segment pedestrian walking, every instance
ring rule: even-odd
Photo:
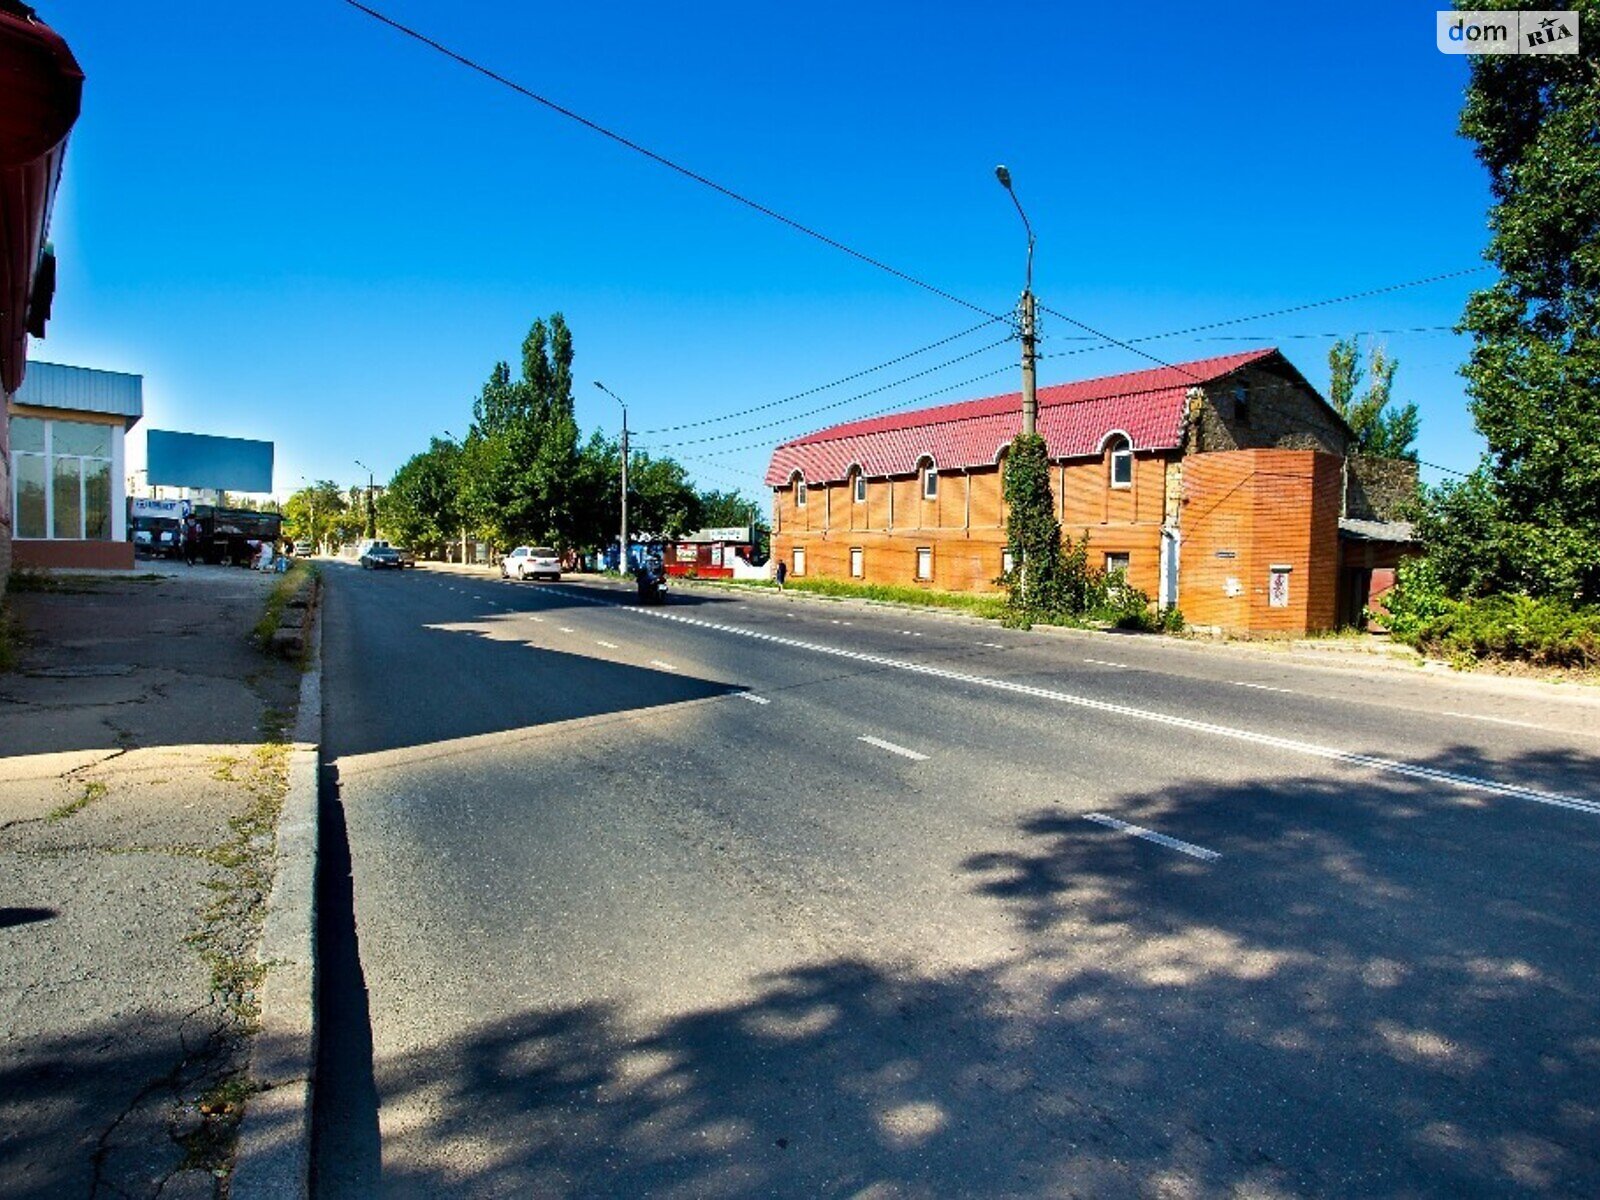
[[[777,587],[780,592],[784,590],[784,585],[787,574],[787,566],[786,562],[780,559],[777,564],[775,572],[775,576]]]
[[[193,567],[199,547],[200,530],[198,521],[191,515],[184,522],[182,536],[184,558],[188,566]]]

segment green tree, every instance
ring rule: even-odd
[[[678,536],[701,527],[703,522],[699,496],[688,480],[686,470],[671,458],[654,459],[645,452],[630,454],[629,471],[629,496],[630,524],[633,530],[668,537]]]
[[[1060,608],[1061,527],[1055,513],[1045,440],[1037,434],[1019,434],[1009,446],[1004,463],[1003,495],[1007,510],[1007,548],[1014,566],[1000,579],[1008,594],[1008,604],[1017,618],[1025,623],[1048,616]]]
[[[1418,411],[1415,402],[1396,408],[1390,408],[1393,379],[1399,364],[1380,345],[1371,349],[1367,366],[1363,365],[1359,338],[1336,340],[1329,352],[1330,397],[1334,406],[1356,434],[1353,452],[1371,457],[1418,459],[1414,444],[1418,431]],[[1357,395],[1364,377],[1367,381],[1366,389]]]
[[[721,527],[750,526],[753,513],[759,525],[759,506],[748,500],[740,493],[733,491],[723,491],[711,489],[699,493],[701,519],[705,527]]]
[[[338,484],[330,480],[321,480],[294,492],[283,505],[285,535],[294,540],[308,539],[319,549],[335,538],[333,533],[342,515],[347,511],[348,503]]]
[[[1600,603],[1600,135],[1600,38],[1584,36],[1580,55],[1475,55],[1459,128],[1489,172],[1493,199],[1487,255],[1501,273],[1496,284],[1471,296],[1460,327],[1475,338],[1465,375],[1474,420],[1489,449],[1473,481],[1435,496],[1434,533],[1465,510],[1481,518],[1479,532],[1494,543],[1474,546],[1456,538],[1429,553],[1459,555],[1474,564],[1444,563],[1439,578],[1471,582],[1476,592],[1510,591],[1585,603]],[[1573,0],[1587,35],[1600,27],[1600,0]]]
[[[379,501],[379,515],[381,526],[386,536],[419,552],[436,553],[460,536],[464,521],[460,500],[460,477],[463,454],[462,447],[448,440],[433,437],[428,450],[412,457],[396,472]]]

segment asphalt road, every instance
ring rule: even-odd
[[[886,1197],[1600,1195],[1600,1007],[1594,898],[1600,894],[1600,706],[1569,689],[1310,666],[1271,656],[1193,649],[1167,640],[1010,631],[972,621],[789,598],[696,592],[652,610],[601,584],[517,585],[445,571],[377,575],[334,567],[326,604],[322,1000],[316,1159],[319,1196]]]

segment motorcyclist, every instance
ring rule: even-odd
[[[663,562],[659,555],[652,554],[640,562],[635,569],[635,574],[640,598],[646,600],[656,600],[663,598],[666,587],[666,574]]]

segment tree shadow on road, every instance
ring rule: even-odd
[[[607,997],[495,1019],[374,1069],[390,1129],[382,1182],[390,1195],[691,1196],[1541,1195],[1600,1192],[1600,1016],[1596,1000],[1597,935],[1584,897],[1600,847],[1600,817],[1504,798],[1484,798],[1394,774],[1335,772],[1121,794],[1107,812],[1223,851],[1208,864],[1088,822],[1064,805],[1027,814],[1003,843],[954,865],[959,893],[1003,908],[1013,932],[1004,954],[987,965],[944,970],[842,956],[751,979],[747,999],[655,1019],[627,998]],[[1593,761],[1526,758],[1528,770],[1591,772]]]

